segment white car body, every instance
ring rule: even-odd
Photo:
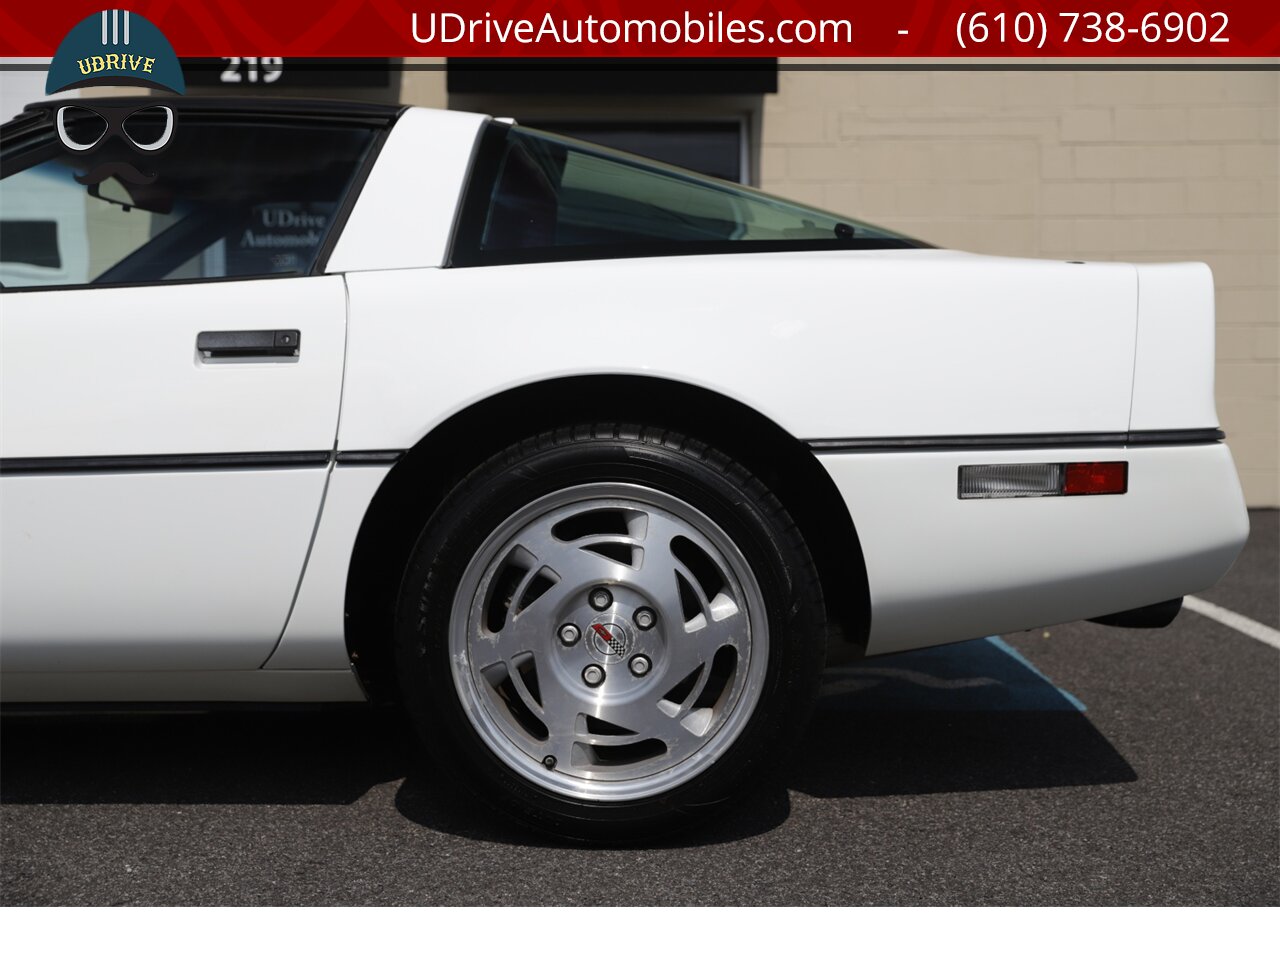
[[[1213,280],[1203,264],[1145,265],[1018,260],[931,249],[723,254],[449,268],[450,239],[485,116],[410,108],[392,125],[321,275],[170,285],[7,291],[0,298],[3,409],[0,413],[0,679],[6,701],[359,700],[367,697],[353,655],[347,596],[358,537],[379,491],[408,452],[494,398],[569,378],[606,377],[628,390],[678,383],[748,409],[809,449],[839,494],[864,564],[870,623],[848,641],[868,656],[1114,613],[1202,591],[1224,575],[1247,537],[1247,517],[1229,448],[1213,439]],[[1128,460],[1129,488],[1123,496],[958,500],[956,472],[961,465],[1066,461]],[[200,331],[253,327],[249,314],[301,331],[301,357],[268,363],[204,364],[193,347]]]

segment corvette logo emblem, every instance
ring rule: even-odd
[[[587,634],[588,648],[596,659],[604,663],[615,663],[626,657],[631,651],[633,644],[633,638],[625,625],[615,620],[608,620],[592,623]]]

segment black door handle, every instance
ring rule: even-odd
[[[208,331],[199,333],[197,339],[197,349],[204,359],[268,357],[295,357],[300,355],[300,332],[296,330],[252,330],[248,331]]]

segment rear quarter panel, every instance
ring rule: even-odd
[[[952,434],[1124,431],[1129,420],[1136,314],[1134,267],[1126,264],[1075,265],[1049,261],[1014,260],[935,250],[910,250],[677,257],[466,268],[361,272],[347,275],[351,318],[340,449],[407,449],[448,416],[489,395],[536,380],[595,373],[627,373],[675,379],[710,388],[752,406],[798,438],[929,436]]]

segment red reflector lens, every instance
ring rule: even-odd
[[[1123,461],[1108,462],[1070,463],[1065,465],[1064,485],[1062,491],[1062,495],[1124,494],[1127,490],[1127,477],[1128,463]]]

